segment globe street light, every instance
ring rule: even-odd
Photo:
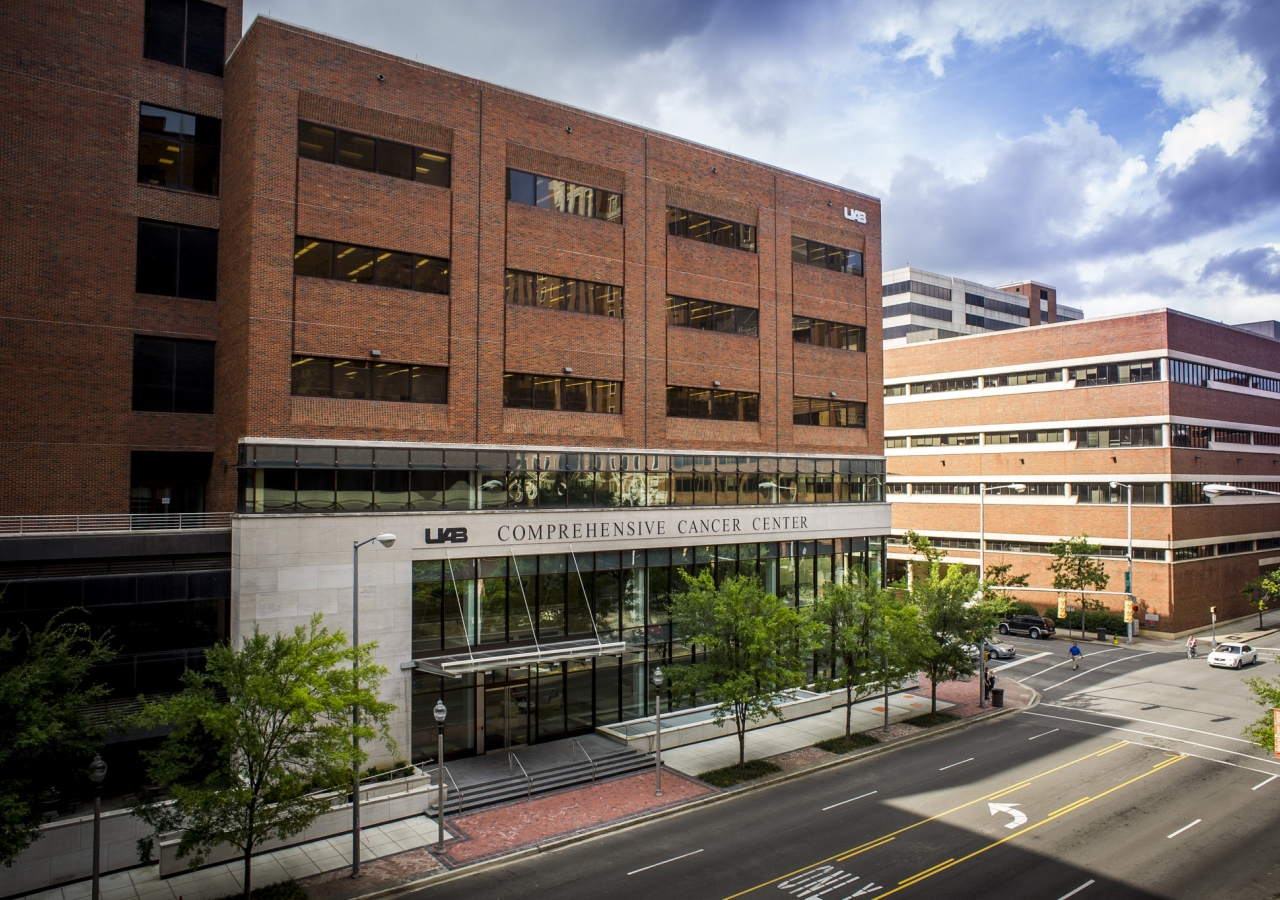
[[[1126,488],[1127,522],[1127,566],[1125,580],[1126,599],[1130,601],[1130,610],[1132,610],[1132,582],[1133,560],[1132,525],[1132,485],[1113,481],[1109,485],[1113,490],[1122,487]],[[1126,623],[1127,643],[1133,643],[1133,622],[1131,613],[1130,621]]]
[[[92,879],[91,900],[100,900],[100,842],[101,786],[107,774],[108,766],[100,755],[96,754],[90,766],[90,777],[95,787],[93,821]]]
[[[359,757],[360,745],[357,730],[359,726],[359,705],[354,703],[352,711],[353,737],[353,779],[352,802],[352,878],[360,878],[360,772]],[[358,628],[358,591],[359,587],[358,564],[358,551],[361,547],[376,541],[386,548],[392,547],[396,540],[396,534],[384,533],[363,541],[353,541],[353,582],[352,605],[353,619],[352,638],[353,660],[353,687],[358,690],[358,656],[355,652],[359,645]]]
[[[444,818],[445,814],[444,805],[444,764],[443,760],[444,752],[444,740],[443,731],[447,710],[442,700],[438,700],[433,710],[433,714],[438,728],[438,754],[437,793],[438,827],[437,852],[442,853],[444,849]]]
[[[663,796],[661,785],[661,689],[664,682],[664,677],[661,667],[656,667],[652,679],[656,689],[655,695],[656,723],[656,736],[655,745],[656,749],[655,762],[655,797]]]
[[[990,491],[1008,488],[1020,494],[1025,492],[1027,486],[1023,483],[1013,483],[1001,485],[984,486],[980,482],[979,486],[980,506],[979,545],[979,579],[981,584],[985,578],[985,494]],[[986,660],[985,641],[977,646],[979,661],[980,689],[980,708],[985,708],[986,694],[986,673],[985,664]]]

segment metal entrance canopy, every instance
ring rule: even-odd
[[[513,649],[503,649],[461,653],[416,660],[414,665],[418,671],[449,677],[459,677],[463,675],[491,671],[502,668],[527,666],[531,664],[622,654],[626,645],[620,641],[604,643],[593,639],[562,641]]]

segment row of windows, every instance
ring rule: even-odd
[[[979,445],[980,441],[980,434],[957,434],[918,436],[911,438],[911,447],[938,447]]]
[[[217,76],[222,76],[225,47],[225,26],[226,8],[202,0],[146,0],[144,16],[144,37],[143,54],[145,58]]]
[[[376,360],[349,360],[303,356],[294,356],[291,367],[291,386],[293,395],[351,399],[443,404],[448,400],[448,369],[443,367],[412,365]]]
[[[1054,383],[1063,381],[1063,369],[1057,368],[1014,373],[913,383],[909,386],[904,384],[885,385],[886,397],[975,389]],[[1156,381],[1160,380],[1160,360],[1148,360],[1143,362],[1076,367],[1070,370],[1070,376],[1079,387]]]
[[[1262,432],[1214,428],[1207,426],[1175,424],[1171,426],[1171,446],[1207,449],[1210,442],[1275,447],[1280,447],[1280,432]]]
[[[1125,505],[1127,489],[1122,485],[1113,488],[1109,483],[1071,483],[1067,489],[1062,483],[1027,484],[1022,496],[1076,496],[1079,503]],[[975,483],[920,483],[892,482],[887,487],[887,493],[897,495],[978,495],[979,485]],[[1168,489],[1172,504],[1179,505],[1207,503],[1209,499],[1203,492],[1204,483],[1173,482]],[[1166,485],[1162,483],[1133,483],[1133,504],[1160,505],[1165,503]],[[1280,485],[1268,482],[1255,483],[1235,482],[1236,486],[1275,491]],[[1017,496],[1013,489],[988,492]]]
[[[622,194],[576,184],[564,180],[508,168],[507,199],[513,202],[591,218],[601,219],[622,224]]]
[[[915,315],[947,322],[952,322],[952,311],[912,301],[905,303],[901,303],[883,307],[882,317],[886,319],[904,315]]]
[[[757,422],[759,417],[759,393],[669,385],[666,392],[666,412],[668,417],[753,422]]]
[[[294,275],[332,279],[447,295],[450,291],[449,260],[376,248],[327,241],[303,237],[295,237]]]
[[[593,413],[618,414],[622,412],[621,394],[622,384],[618,382],[588,379],[565,376],[505,373],[503,383],[503,401],[505,407]]]
[[[866,404],[862,402],[834,399],[793,397],[793,424],[798,425],[866,428]]]
[[[140,411],[210,414],[214,411],[214,372],[215,342],[134,335],[132,370],[132,410]]]
[[[1070,377],[1075,380],[1078,386],[1090,386],[1160,381],[1160,360],[1149,360],[1138,362],[1087,366],[1072,368]]]
[[[1175,561],[1179,561],[1242,553],[1256,552],[1280,548],[1280,538],[1270,538],[1254,541],[1239,541],[1179,548],[1174,548],[1173,557]]]
[[[792,235],[792,261],[847,274],[863,275],[863,254],[859,251],[845,249],[798,237]]]
[[[1073,429],[1072,435],[1079,448],[1163,447],[1163,428],[1159,425],[1152,426],[1129,426],[1098,429]]]
[[[952,294],[950,289],[936,286],[917,281],[905,281],[882,286],[882,296],[891,296],[904,293],[912,293],[943,300],[950,301]]]
[[[298,122],[298,153],[299,157],[449,188],[451,183],[451,159],[448,154],[303,121]]]
[[[984,445],[1011,445],[1064,442],[1065,430],[1029,431],[910,436],[909,440],[903,436],[886,438],[886,449],[969,446]],[[1162,425],[1149,426],[1127,426],[1098,429],[1074,429],[1070,435],[1079,448],[1109,448],[1155,446],[1163,446]]]
[[[965,324],[991,331],[1008,330],[1026,326],[1016,323],[1012,323],[966,312],[965,319]]]
[[[1030,313],[1027,307],[1006,301],[966,292],[964,302],[968,305],[1029,319]]]
[[[1079,503],[1098,504],[1123,504],[1127,502],[1129,489],[1120,484],[1113,488],[1108,481],[1101,483],[1073,483],[1073,492]],[[1135,483],[1131,485],[1132,491],[1132,503],[1136,505],[1160,505],[1164,503],[1164,483]]]
[[[377,468],[330,468],[262,468],[241,472],[242,512],[412,511],[753,505],[783,503],[848,503],[879,502],[881,497],[879,476],[835,473],[790,473],[565,471],[445,470]]]
[[[754,308],[737,306],[710,301],[668,296],[666,318],[668,325],[706,330],[752,337],[757,337],[759,328],[759,311]]]
[[[216,118],[197,115],[141,104],[140,108],[137,183],[216,195],[219,187],[220,142],[221,122]]]
[[[839,323],[799,316],[793,316],[793,342],[853,351],[865,351],[865,330],[862,326]]]
[[[218,230],[139,219],[137,225],[135,290],[139,293],[213,301],[217,295]]]
[[[756,226],[735,222],[690,211],[671,207],[666,208],[667,234],[751,252],[757,252]]]
[[[1003,444],[1056,443],[1064,441],[1064,430],[1046,430],[1044,431],[1028,431],[993,433],[985,433],[983,443],[996,445]]]
[[[1177,504],[1199,504],[1211,502],[1211,498],[1203,491],[1205,484],[1214,483],[1229,484],[1234,487],[1249,488],[1271,492],[1280,491],[1280,482],[1263,482],[1222,481],[1218,482],[1173,482],[1172,487],[1172,503]]]
[[[528,306],[621,318],[623,314],[623,289],[617,286],[576,279],[512,270],[506,272],[505,289],[506,302],[513,305]]]
[[[1022,386],[1034,384],[1042,384],[1063,382],[1063,370],[1059,368],[1013,373],[1009,373],[990,376],[983,376],[983,387],[999,387]]]
[[[1271,392],[1280,392],[1280,377],[1264,376],[1174,359],[1169,359],[1169,380],[1176,383],[1206,387],[1212,381]]]

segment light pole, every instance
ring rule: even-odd
[[[985,486],[979,483],[980,509],[979,538],[979,575],[980,585],[985,579],[985,494],[990,491],[1006,488],[1012,489],[1017,493],[1024,493],[1026,489],[1025,483],[1013,483],[1001,485]],[[979,659],[980,691],[980,708],[985,708],[986,694],[986,671],[985,667],[986,655],[982,641],[977,647]]]
[[[655,797],[663,796],[661,785],[661,689],[664,682],[664,677],[661,667],[656,667],[652,679],[656,689],[655,695],[656,723],[656,736],[655,745],[656,749],[655,764]]]
[[[1114,489],[1124,487],[1126,491],[1127,519],[1127,567],[1125,575],[1125,588],[1126,598],[1130,603],[1131,610],[1133,597],[1132,590],[1133,552],[1132,533],[1132,485],[1113,481],[1109,486]],[[1133,623],[1132,619],[1126,624],[1127,638],[1127,643],[1133,643]]]
[[[447,710],[442,700],[438,700],[433,710],[433,714],[437,723],[438,735],[438,750],[437,797],[438,819],[437,853],[442,853],[444,849],[444,819],[445,815],[444,806],[445,799],[444,794],[444,738],[443,731]]]
[[[95,786],[93,824],[92,876],[92,883],[91,896],[92,900],[100,900],[100,844],[101,786],[107,773],[108,767],[100,755],[96,754],[90,766],[90,777]]]
[[[352,833],[352,878],[360,878],[360,768],[359,759],[360,745],[357,731],[359,726],[359,707],[357,703],[352,710],[353,740]],[[359,645],[358,626],[358,592],[359,586],[358,563],[358,550],[363,546],[376,541],[388,549],[396,542],[396,534],[384,533],[363,541],[353,541],[353,567],[352,600],[353,625],[352,632],[353,667],[353,685],[358,691],[358,657],[355,652]]]
[[[1280,496],[1280,492],[1270,491],[1252,488],[1239,487],[1223,484],[1207,484],[1202,489],[1203,493],[1209,496],[1211,501],[1221,494],[1243,493],[1276,496]]]

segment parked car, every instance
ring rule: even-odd
[[[1023,634],[1035,639],[1052,637],[1057,629],[1053,620],[1042,616],[1018,615],[999,622],[998,629],[1001,634]]]
[[[1225,642],[1217,645],[1209,655],[1208,662],[1211,667],[1225,667],[1239,669],[1246,665],[1251,665],[1257,662],[1257,652],[1250,645],[1232,642]]]
[[[1002,641],[996,636],[983,641],[983,652],[988,660],[1007,659],[1016,658],[1016,648],[1011,644]],[[964,649],[970,656],[976,658],[977,652],[975,645],[969,644]]]

